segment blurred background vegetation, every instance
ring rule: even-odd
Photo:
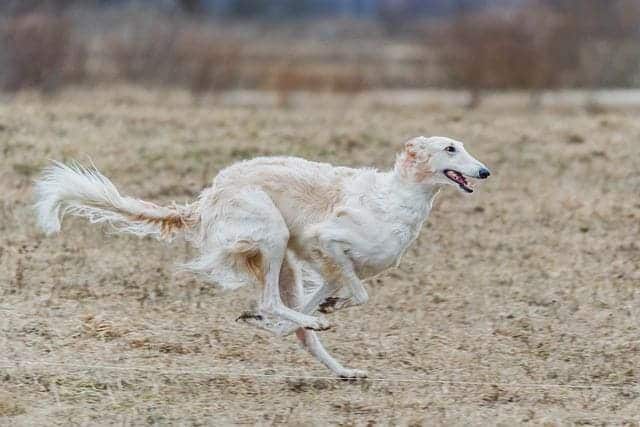
[[[4,91],[36,90],[49,93],[69,85],[98,85],[121,83],[189,89],[196,96],[210,92],[239,89],[275,91],[283,104],[291,93],[298,91],[356,93],[372,89],[404,89],[443,88],[469,91],[469,107],[477,106],[486,92],[500,90],[522,90],[528,92],[533,106],[543,91],[565,88],[632,88],[640,85],[640,1],[634,0],[238,0],[6,0],[0,3],[0,85]]]

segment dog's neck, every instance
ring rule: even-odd
[[[441,189],[442,184],[438,183],[427,177],[421,181],[417,182],[411,179],[408,179],[406,175],[400,172],[397,167],[385,174],[386,192],[388,197],[394,201],[396,205],[416,220],[423,221],[428,215],[431,209],[433,201]],[[388,203],[392,201],[387,199]]]
[[[389,177],[389,184],[394,188],[417,202],[426,202],[430,208],[434,198],[439,192],[443,185],[433,179],[433,172],[426,170],[426,164],[417,165],[407,159],[406,154],[402,152],[397,159],[393,169],[388,173]]]

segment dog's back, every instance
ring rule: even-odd
[[[294,233],[304,225],[321,221],[329,215],[342,198],[345,181],[357,173],[356,169],[344,167],[335,167],[329,164],[314,162],[294,157],[261,157],[235,164],[221,171],[214,180],[213,185],[208,191],[211,196],[223,193],[232,194],[246,188],[258,188],[266,192],[281,212],[291,232]],[[209,202],[201,200],[201,210],[207,209],[207,203],[215,203],[213,198],[209,196]]]

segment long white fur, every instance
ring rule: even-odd
[[[168,239],[181,230],[202,255],[184,266],[207,280],[229,290],[251,283],[263,288],[255,314],[248,315],[248,322],[281,335],[294,332],[307,350],[336,374],[345,377],[364,377],[366,372],[346,368],[328,354],[314,331],[329,328],[329,321],[313,314],[319,307],[326,312],[366,303],[368,296],[362,281],[395,266],[417,236],[432,207],[433,200],[444,185],[457,185],[443,173],[452,169],[467,177],[479,177],[485,166],[467,153],[460,142],[444,137],[419,137],[406,142],[392,170],[383,172],[372,169],[353,169],[288,157],[259,158],[234,164],[220,172],[210,187],[192,205],[164,207],[121,195],[112,183],[94,168],[56,163],[45,171],[36,186],[38,221],[48,234],[60,231],[60,220],[66,213],[85,217],[94,223],[107,223],[119,231]]]
[[[188,207],[163,207],[133,198],[121,196],[114,184],[94,167],[87,168],[77,163],[66,165],[55,161],[52,166],[45,169],[35,186],[37,216],[40,227],[49,235],[60,231],[62,217],[68,214],[87,218],[91,223],[107,223],[119,232],[125,232],[140,236],[150,236],[169,239],[173,236],[165,234],[157,222],[149,221],[135,220],[136,216],[160,220],[170,215],[175,215],[179,211],[186,211]]]

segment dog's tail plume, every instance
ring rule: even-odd
[[[40,227],[48,234],[54,234],[60,230],[62,217],[66,214],[84,217],[93,223],[107,223],[118,231],[131,233],[140,236],[150,236],[164,240],[171,240],[178,232],[185,231],[198,221],[190,205],[174,205],[165,207],[133,198],[120,195],[114,184],[94,167],[87,168],[77,163],[67,165],[57,162],[46,169],[35,184],[36,202],[35,206]]]

